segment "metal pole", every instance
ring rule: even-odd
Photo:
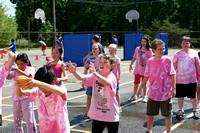
[[[36,18],[32,17],[30,19],[29,17],[28,24],[28,51],[30,51],[30,21],[31,19],[35,19]]]
[[[137,18],[137,34],[139,34],[139,20]]]
[[[54,45],[56,45],[56,40],[57,42],[56,37],[56,21],[55,8],[55,0],[53,0],[53,14],[54,28]]]

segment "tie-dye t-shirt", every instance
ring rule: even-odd
[[[40,133],[49,133],[53,132],[62,133],[68,133],[70,132],[70,128],[68,116],[67,105],[67,93],[66,91],[66,95],[62,97],[54,93],[53,93],[47,97],[46,97],[44,93],[42,93],[38,88],[34,88],[30,90],[28,90],[28,94],[30,95],[30,99],[31,101],[35,101],[37,102],[39,118],[39,123]],[[59,87],[63,87],[67,90],[64,85]]]
[[[169,99],[170,97],[171,88],[172,84],[171,85],[170,75],[174,75],[175,74],[175,70],[172,63],[171,59],[168,57],[164,56],[159,60],[155,60],[155,58],[153,57],[148,60],[144,75],[145,77],[149,77],[149,89],[147,93],[147,96],[151,99],[157,101],[165,101]]]
[[[177,63],[176,76],[176,83],[181,84],[183,84],[196,83],[197,81],[196,69],[195,62],[199,62],[198,54],[197,51],[193,50],[190,49],[188,52],[185,52],[181,50],[175,53],[173,60],[173,63]]]
[[[136,58],[136,63],[135,68],[133,74],[136,75],[144,75],[144,73],[147,63],[148,59],[152,57],[153,55],[152,56],[152,51],[150,50],[144,49],[140,49],[140,47],[137,47],[135,50],[135,52],[133,58]]]
[[[91,105],[89,109],[88,116],[92,119],[100,121],[111,122],[115,122],[119,121],[119,106],[116,97],[116,91],[117,83],[115,75],[112,72],[105,77],[105,78],[109,80],[111,84],[112,85],[107,86],[103,85],[93,74],[85,75],[84,74],[85,80],[84,82],[83,82],[85,86],[92,86],[93,90],[92,89],[92,94]]]
[[[116,62],[115,66],[112,71],[112,72],[116,77],[117,80],[118,78],[118,66],[121,62],[120,58],[116,55],[115,56]]]

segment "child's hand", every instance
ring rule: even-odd
[[[170,96],[172,98],[176,96],[176,88],[172,88]]]
[[[131,74],[131,70],[133,70],[132,66],[129,67],[129,71]]]
[[[8,52],[8,50],[6,49],[0,49],[0,54],[7,54]]]
[[[68,65],[68,70],[70,73],[74,73],[76,70],[77,65],[76,63],[74,67],[71,62],[70,60],[68,64],[68,62],[65,63]]]
[[[91,73],[96,73],[96,70],[94,65],[91,61],[89,67]]]

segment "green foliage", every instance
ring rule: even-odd
[[[53,46],[54,36],[54,34],[52,34],[40,33],[39,35],[39,39],[43,40],[47,45],[48,46]],[[53,31],[53,27],[49,21],[48,20],[44,23],[46,24],[43,24],[40,30],[40,32],[53,32],[52,29]]]
[[[7,14],[5,14],[8,9],[6,8],[8,7],[4,7],[3,8],[2,3],[0,3],[0,45],[1,49],[3,47],[7,47],[10,42],[11,38],[16,38],[17,36],[17,24],[14,18],[9,17]],[[16,32],[14,33],[8,33],[10,32]]]

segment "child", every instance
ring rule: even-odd
[[[147,95],[149,98],[149,100],[147,104],[147,131],[151,133],[152,131],[153,122],[154,116],[159,114],[159,108],[161,108],[161,113],[165,118],[166,132],[169,133],[171,132],[172,116],[172,100],[171,98],[175,96],[176,92],[175,85],[175,71],[172,62],[170,58],[166,56],[163,56],[165,49],[165,44],[162,40],[158,39],[155,39],[152,43],[152,49],[155,54],[155,57],[153,57],[148,60],[144,75],[144,78],[140,87],[138,91],[137,96],[140,97],[141,93],[141,89],[146,86],[146,83],[148,79],[150,83],[149,88]]]
[[[130,64],[129,71],[130,73],[132,69],[132,65],[135,61],[136,59],[136,63],[135,68],[133,73],[135,77],[134,86],[134,88],[133,95],[127,100],[131,102],[132,101],[136,100],[137,98],[136,94],[140,83],[140,81],[141,77],[143,81],[144,76],[144,72],[146,67],[147,61],[147,60],[153,56],[152,53],[151,48],[150,50],[149,39],[146,37],[142,37],[140,41],[141,45],[142,46],[137,47],[135,50],[135,52],[132,60]],[[147,102],[148,100],[148,98],[146,96],[146,85],[143,89],[143,102]]]
[[[110,44],[109,47],[109,51],[110,55],[114,56],[116,60],[116,64],[112,71],[115,76],[117,80],[117,84],[116,97],[118,102],[119,108],[120,106],[120,101],[119,88],[120,76],[121,72],[120,65],[121,61],[119,57],[116,55],[117,51],[117,45],[115,44]],[[121,112],[121,109],[120,110]]]
[[[10,71],[14,62],[16,58],[16,54],[14,54],[11,52],[8,53],[7,49],[0,49],[0,54],[4,54],[2,53],[7,54],[7,53],[9,54],[9,58],[8,61],[6,61],[4,65],[2,65],[4,66],[0,68],[0,80],[1,78],[0,83],[0,126],[2,126],[2,91],[3,87],[6,77]]]
[[[197,75],[198,73],[197,77],[198,81],[197,86],[197,108],[200,109],[200,102],[199,104],[200,98],[200,75],[197,70]],[[200,59],[200,52],[198,52],[198,56]]]
[[[98,35],[94,35],[93,37],[92,35],[92,40],[93,44],[94,44],[98,43],[101,47],[103,53],[105,53],[105,51],[102,45],[101,44],[100,42],[99,44],[100,38]],[[87,54],[83,59],[83,63],[85,64],[85,60],[92,55],[92,48],[89,53],[88,52],[88,56]]]
[[[15,39],[12,38],[11,40],[12,43],[8,46],[11,47],[10,49],[13,53],[16,53],[16,44],[15,44]],[[11,46],[12,46],[12,47]]]
[[[50,133],[54,132],[61,133],[70,133],[70,127],[68,117],[68,113],[66,103],[67,105],[67,90],[65,86],[58,87],[56,84],[56,77],[55,73],[52,68],[51,69],[48,65],[40,68],[38,70],[35,75],[35,80],[31,80],[27,83],[26,84],[26,88],[32,89],[30,90],[25,90],[21,89],[19,84],[18,82],[18,87],[16,92],[18,96],[29,96],[31,100],[32,101],[36,101],[38,105],[39,123],[40,133]],[[32,88],[34,87],[39,87],[37,88]]]
[[[14,83],[13,84],[13,91],[12,95],[13,105],[14,123],[15,132],[17,133],[19,132],[23,132],[22,121],[24,116],[26,122],[27,128],[27,132],[31,133],[32,132],[37,132],[36,124],[35,120],[34,111],[33,109],[34,103],[30,101],[30,99],[26,96],[22,97],[18,97],[16,94],[16,90],[17,86],[16,86],[15,82],[18,76],[23,75],[24,75],[31,78],[34,76],[35,71],[34,67],[32,67],[29,59],[26,53],[19,53],[17,56],[16,61],[15,61],[18,67],[12,67],[12,73],[11,71],[6,78],[10,80],[13,79]]]
[[[84,75],[85,73],[86,75],[89,68],[90,63],[93,63],[97,72],[99,72],[99,60],[100,62],[99,57],[99,55],[103,53],[102,52],[100,45],[97,43],[95,43],[94,45],[93,43],[92,50],[93,55],[87,58],[85,65]],[[86,91],[87,99],[87,103],[86,112],[83,117],[83,119],[89,119],[89,117],[87,115],[88,111],[90,107],[92,94],[92,86],[88,86]],[[84,86],[83,84],[82,86]]]
[[[116,35],[113,35],[112,38],[112,44],[118,45],[118,40]]]
[[[176,116],[177,119],[183,119],[185,115],[183,107],[184,103],[184,97],[186,97],[190,98],[191,104],[192,102],[193,112],[193,117],[194,119],[198,119],[199,118],[197,110],[196,92],[197,78],[196,72],[197,70],[199,74],[200,72],[198,55],[196,51],[194,50],[189,49],[190,45],[190,37],[184,36],[183,35],[181,42],[182,50],[179,51],[175,53],[173,60],[174,68],[175,68],[177,73],[176,78],[176,89],[177,95],[176,93],[176,98],[178,98],[178,103],[179,109]]]
[[[50,67],[54,70],[55,73],[57,78],[56,85],[60,86],[65,84],[63,82],[63,81],[67,81],[68,79],[67,71],[65,69],[65,65],[61,60],[63,59],[61,59],[63,51],[63,49],[59,46],[57,45],[52,48],[52,53],[51,53],[53,60],[53,61],[48,63]],[[63,73],[63,78],[62,76]]]
[[[41,49],[43,53],[43,56],[46,56],[45,49],[46,51],[46,43],[40,39],[39,44],[40,44],[42,48]]]
[[[116,133],[118,132],[119,120],[119,108],[116,96],[117,81],[115,75],[111,72],[115,65],[115,59],[109,55],[103,54],[104,55],[100,57],[100,62],[99,66],[100,70],[100,73],[97,73],[95,67],[93,63],[90,63],[90,66],[91,74],[87,75],[83,75],[77,72],[76,69],[76,64],[75,67],[70,62],[68,70],[71,73],[79,80],[82,80],[86,86],[93,86],[92,96],[91,105],[89,110],[88,115],[92,120],[93,118],[92,129],[92,133],[102,133],[105,127],[107,127],[109,133],[112,132],[112,133]]]

